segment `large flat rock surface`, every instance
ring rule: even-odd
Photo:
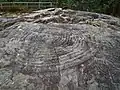
[[[87,12],[68,10],[63,10],[59,8],[56,9],[52,8],[53,9],[39,10],[27,15],[21,16],[21,20],[16,18],[11,20],[5,21],[5,19],[0,19],[0,28],[2,28],[0,31],[0,90],[120,90],[120,31],[120,19],[110,16],[102,14]]]

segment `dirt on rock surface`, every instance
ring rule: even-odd
[[[102,14],[88,12],[69,10],[64,10],[60,8],[51,8],[49,9],[35,11],[32,13],[13,18],[4,18],[0,17],[0,90],[120,90],[120,19],[118,18]]]

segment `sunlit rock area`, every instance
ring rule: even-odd
[[[108,16],[108,15],[89,12],[69,10],[70,9],[54,8],[47,9],[35,11],[31,13],[27,13],[19,15],[15,15],[9,17],[5,17],[1,14],[0,21],[0,90],[120,90],[120,19],[112,16]]]

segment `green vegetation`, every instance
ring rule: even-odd
[[[33,2],[46,1],[58,1],[56,0],[0,0],[0,2]]]
[[[80,10],[93,12],[104,13],[116,16],[120,16],[120,10],[119,12],[120,8],[120,0],[0,0],[0,2],[7,2],[5,1],[10,2],[28,2],[26,1],[31,2],[46,1],[46,2],[49,1],[53,1],[51,2],[57,1],[58,3],[58,7],[67,8],[73,9],[76,10]]]
[[[89,11],[101,13],[104,13],[116,16],[120,16],[120,0],[59,0],[59,7],[65,6],[63,7],[68,8],[69,8],[77,10]]]

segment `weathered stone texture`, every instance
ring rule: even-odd
[[[59,8],[56,9],[52,8],[53,9],[40,10],[26,16],[21,16],[22,19],[17,20],[14,24],[9,25],[0,31],[0,90],[119,90],[120,76],[120,20],[114,17],[101,14],[87,12],[68,10],[63,10]],[[3,24],[3,20],[1,20],[2,25]]]

